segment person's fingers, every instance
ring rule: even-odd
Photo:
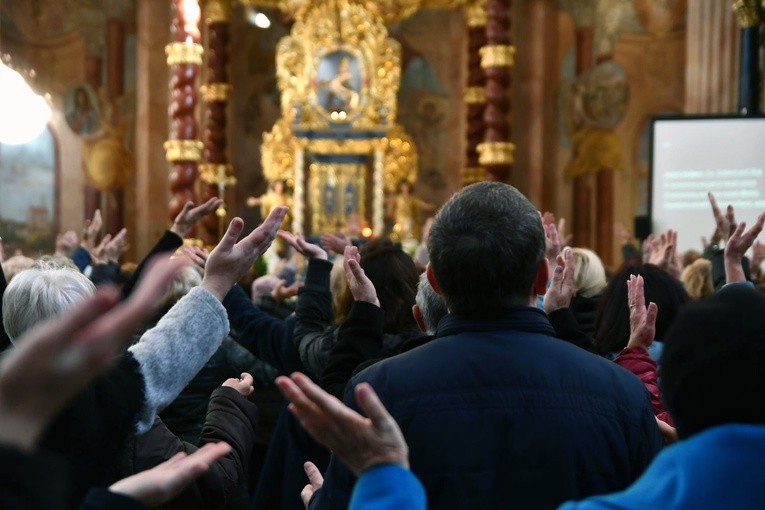
[[[756,238],[762,231],[765,224],[765,213],[761,213],[757,218],[756,222],[750,229],[747,233],[747,235],[750,239],[749,243],[753,243]]]
[[[189,215],[193,222],[204,216],[212,212],[218,208],[223,202],[223,200],[217,197],[211,197],[208,201],[190,211]]]
[[[360,265],[356,260],[349,260],[348,264],[350,271],[357,282],[364,282],[367,278],[363,269]]]
[[[733,228],[731,234],[730,232],[729,244],[734,244],[741,238],[746,227],[746,222],[741,222],[739,225],[732,224]]]
[[[248,373],[245,372],[241,374],[240,379],[243,384],[247,386],[252,387],[254,383],[254,380],[252,375]]]
[[[658,307],[655,302],[650,302],[647,308],[646,315],[645,323],[646,321],[646,327],[655,330],[655,325],[658,312]]]
[[[708,192],[708,198],[714,215],[716,220],[720,217],[720,211],[718,205],[712,192]]]
[[[176,220],[180,218],[185,218],[188,214],[189,211],[194,207],[194,203],[191,201],[187,201],[183,206],[182,210],[179,213],[176,217]]]
[[[354,388],[356,400],[361,410],[366,417],[370,419],[374,428],[381,431],[388,430],[392,425],[393,419],[380,400],[373,388],[367,383],[361,383]]]
[[[304,470],[308,478],[311,485],[314,489],[318,489],[322,487],[324,480],[322,475],[320,471],[316,465],[309,461],[304,463]]]
[[[560,285],[563,280],[564,267],[560,265],[556,265],[556,266],[553,271],[552,280],[552,282],[556,287]]]
[[[232,448],[227,442],[218,442],[216,443],[210,443],[206,444],[195,452],[189,455],[184,460],[190,462],[200,462],[209,466],[212,463],[231,452]]]
[[[308,484],[301,490],[300,496],[303,503],[306,509],[308,509],[310,501],[312,498],[315,491],[312,485]]]

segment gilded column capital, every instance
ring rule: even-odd
[[[478,0],[467,5],[465,9],[465,15],[467,26],[470,28],[477,28],[484,27],[487,23],[486,0]]]
[[[749,28],[757,26],[763,21],[762,16],[762,11],[765,6],[765,1],[762,6],[758,0],[733,0],[732,7],[738,20],[739,24],[742,28]]]
[[[482,166],[505,165],[509,165],[513,163],[514,159],[514,155],[515,145],[510,142],[496,141],[498,142],[485,142],[478,145],[477,150],[479,154],[479,162]]]
[[[481,68],[486,69],[496,67],[513,67],[514,63],[515,47],[511,45],[488,45],[480,48],[479,53],[481,57]]]
[[[231,0],[206,0],[204,3],[204,15],[205,23],[208,25],[216,23],[229,23],[231,18]]]
[[[166,160],[170,162],[184,161],[193,162],[197,162],[202,159],[203,143],[198,140],[167,140],[164,144],[164,148],[166,152]]]
[[[199,88],[205,102],[228,102],[232,88],[232,85],[227,83],[207,83]]]
[[[481,86],[474,86],[472,87],[466,87],[463,92],[463,97],[466,104],[471,105],[478,105],[485,104],[486,102],[485,88]]]
[[[199,43],[177,42],[173,42],[165,46],[165,50],[167,57],[167,65],[190,64],[201,66],[203,62],[204,47]]]

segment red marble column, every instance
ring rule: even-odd
[[[88,54],[85,60],[85,68],[86,82],[96,93],[101,87],[103,82],[102,78],[103,60],[100,55]],[[85,184],[84,187],[84,211],[83,209],[84,218],[92,218],[96,210],[101,208],[102,197],[101,192]]]
[[[484,119],[486,126],[484,141],[478,147],[479,163],[487,169],[487,180],[504,182],[509,179],[513,161],[514,145],[510,142],[511,136],[510,116],[511,112],[511,73],[514,62],[515,48],[510,44],[511,18],[511,0],[487,0],[486,45],[480,49],[481,67],[485,70],[486,78],[485,92],[486,104]]]
[[[169,183],[172,196],[168,208],[168,217],[172,220],[180,211],[186,202],[195,200],[194,187],[197,176],[197,167],[202,155],[202,143],[198,139],[198,128],[195,113],[197,102],[197,90],[196,81],[202,61],[203,50],[200,42],[199,24],[201,13],[197,0],[171,0],[171,43],[166,46],[167,60],[170,70],[171,101],[169,108],[170,124],[168,141],[165,143],[166,157],[171,164]]]
[[[205,118],[203,163],[200,167],[200,175],[203,181],[201,202],[220,195],[225,199],[225,188],[233,182],[231,178],[231,166],[228,162],[227,153],[227,110],[230,88],[228,72],[229,56],[228,48],[230,37],[230,0],[208,0],[205,5],[205,18],[207,26],[206,69],[206,84],[201,88],[205,104]],[[200,237],[205,244],[210,245],[217,243],[221,234],[221,219],[225,218],[226,210],[223,206],[217,212],[217,216],[209,215],[202,220],[202,230]]]
[[[462,184],[466,185],[485,180],[486,176],[486,170],[480,166],[477,147],[484,139],[486,127],[484,119],[484,112],[486,104],[485,90],[486,82],[485,72],[481,66],[480,50],[486,43],[485,27],[486,23],[486,0],[477,0],[466,7],[465,14],[468,29],[467,52],[467,83],[464,93],[464,99],[466,106],[466,163],[462,173]]]

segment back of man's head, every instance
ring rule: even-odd
[[[59,267],[44,262],[40,266],[25,270],[17,274],[8,286],[3,297],[3,325],[9,337],[14,343],[28,330],[37,324],[71,309],[94,294],[95,288],[92,282],[75,268]]]
[[[689,305],[679,313],[666,335],[660,366],[660,384],[664,401],[675,423],[679,437],[684,438],[718,425],[729,423],[765,424],[765,406],[760,404],[765,387],[765,296],[747,287],[732,286],[723,289],[705,301]]]
[[[537,272],[544,255],[545,245],[544,234],[539,213],[519,191],[507,184],[482,182],[467,187],[454,195],[439,211],[429,232],[428,245],[432,270],[451,313],[471,313],[520,305],[528,305]]]

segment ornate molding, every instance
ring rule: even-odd
[[[204,6],[204,13],[205,23],[208,25],[216,23],[229,23],[231,18],[231,0],[206,0]]]
[[[486,1],[484,0],[477,0],[477,1],[466,6],[465,13],[466,23],[469,28],[478,28],[486,26],[487,22]]]
[[[173,42],[165,46],[165,50],[167,57],[167,65],[188,64],[201,66],[203,62],[204,47],[199,43]]]
[[[232,85],[227,83],[208,83],[200,87],[200,91],[205,102],[228,102],[232,88]]]
[[[203,143],[198,140],[169,140],[164,143],[164,148],[166,152],[166,160],[170,162],[184,161],[193,162],[197,162],[202,159]]]
[[[485,87],[466,87],[463,92],[463,97],[466,104],[471,105],[481,105],[486,103]]]
[[[462,185],[465,186],[478,182],[485,181],[487,173],[486,169],[482,167],[464,167],[461,172],[461,177]]]
[[[509,165],[513,163],[515,146],[512,142],[485,142],[478,145],[477,150],[479,154],[479,163],[484,166],[501,165]]]
[[[733,0],[733,4],[732,7],[735,13],[739,23],[742,28],[751,28],[759,25],[762,21],[762,10],[765,6],[761,6],[759,0]]]
[[[481,67],[484,69],[500,67],[513,67],[514,63],[515,47],[511,45],[488,45],[480,48],[479,53],[481,57]]]

